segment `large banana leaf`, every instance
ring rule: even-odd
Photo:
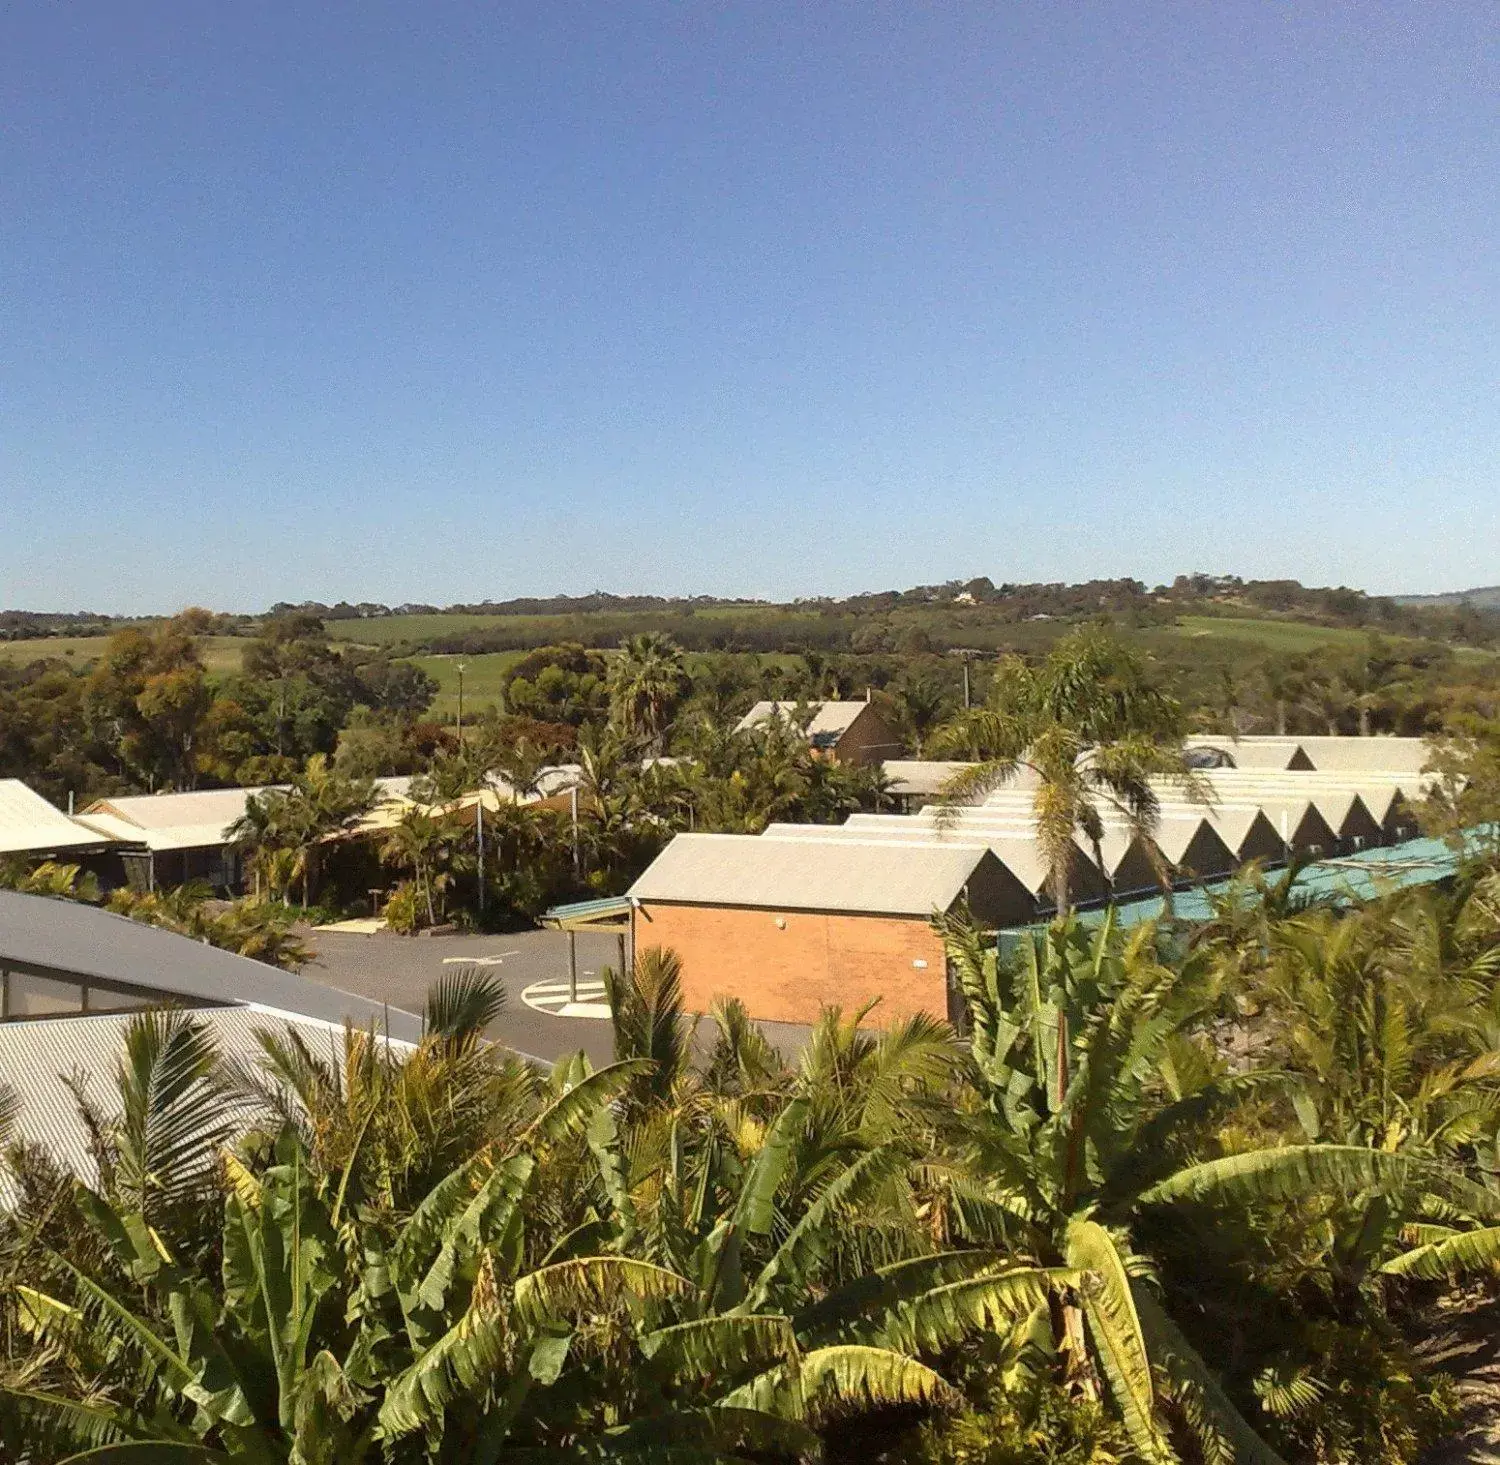
[[[805,1098],[795,1098],[781,1110],[750,1166],[727,1224],[721,1223],[708,1238],[699,1261],[702,1278],[702,1304],[707,1312],[740,1306],[745,1294],[742,1258],[744,1236],[770,1234],[775,1214],[775,1197],[790,1164],[797,1140],[806,1127],[809,1105]]]
[[[847,1330],[883,1325],[889,1312],[901,1303],[917,1297],[943,1284],[997,1271],[1004,1260],[1004,1254],[984,1247],[949,1251],[904,1260],[859,1275],[803,1308],[793,1318],[798,1336],[815,1344],[852,1340]]]
[[[473,1302],[456,1323],[389,1384],[377,1415],[382,1433],[388,1437],[398,1437],[440,1420],[446,1407],[459,1395],[502,1382],[500,1372],[504,1364],[507,1329],[502,1315],[486,1301]]]
[[[724,1376],[767,1367],[773,1361],[794,1359],[799,1349],[789,1318],[773,1314],[748,1315],[736,1314],[697,1319],[649,1332],[640,1340],[643,1353],[672,1377]]]
[[[1385,1274],[1439,1280],[1477,1271],[1493,1271],[1500,1267],[1500,1227],[1486,1227],[1451,1235],[1420,1245],[1389,1260],[1379,1269]]]
[[[598,1255],[552,1264],[522,1276],[515,1284],[514,1299],[518,1317],[535,1326],[551,1319],[563,1320],[579,1314],[602,1311],[624,1302],[628,1306],[691,1297],[695,1290],[689,1280],[672,1271],[639,1260],[611,1255]]]
[[[878,1342],[913,1353],[936,1353],[982,1331],[1010,1335],[1057,1290],[1077,1284],[1078,1274],[1060,1269],[1015,1268],[1008,1271],[968,1278],[939,1285],[901,1304],[878,1332]]]
[[[1111,1234],[1096,1222],[1084,1219],[1072,1222],[1067,1229],[1064,1248],[1069,1266],[1087,1274],[1081,1286],[1089,1338],[1109,1387],[1109,1391],[1135,1448],[1145,1461],[1160,1462],[1173,1458],[1156,1420],[1156,1402],[1149,1355],[1125,1266]]]
[[[555,1144],[570,1136],[585,1131],[597,1112],[618,1097],[635,1076],[652,1073],[654,1065],[650,1059],[639,1058],[619,1061],[593,1072],[575,1083],[550,1103],[521,1135],[521,1143],[539,1146]]]
[[[718,1400],[722,1407],[751,1409],[778,1416],[800,1419],[826,1405],[841,1403],[859,1406],[945,1402],[955,1397],[955,1391],[932,1369],[899,1351],[867,1345],[843,1344],[807,1351],[797,1363],[772,1368]]]
[[[829,1183],[815,1201],[806,1208],[761,1271],[740,1305],[744,1311],[762,1310],[779,1280],[794,1285],[805,1284],[816,1259],[827,1252],[832,1230],[839,1224],[841,1214],[884,1184],[910,1162],[908,1154],[897,1146],[884,1146],[861,1155]]]
[[[1257,1150],[1190,1165],[1141,1193],[1140,1200],[1148,1204],[1179,1200],[1231,1200],[1248,1203],[1301,1198],[1311,1195],[1385,1189],[1416,1198],[1426,1191],[1447,1198],[1477,1216],[1500,1216],[1500,1195],[1468,1181],[1445,1166],[1403,1155],[1351,1145],[1309,1144]]]
[[[67,1457],[60,1465],[226,1465],[233,1457],[197,1444],[154,1441],[111,1444]]]

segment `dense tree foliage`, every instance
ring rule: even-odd
[[[617,1061],[596,1072],[578,1056],[545,1075],[477,1039],[502,997],[485,979],[459,974],[433,992],[423,1042],[410,1053],[353,1030],[335,1056],[270,1026],[255,1061],[224,1064],[190,1015],[150,1014],[133,1020],[108,1106],[93,1080],[78,1079],[98,1172],[76,1182],[47,1155],[11,1139],[4,1152],[10,1199],[0,1222],[0,1438],[10,1459],[115,1462],[693,1459],[947,1461],[1408,1462],[1465,1422],[1437,1333],[1489,1299],[1500,1254],[1500,1029],[1491,987],[1500,956],[1500,875],[1476,867],[1451,889],[1394,896],[1357,910],[1287,909],[1249,881],[1200,931],[1060,921],[1004,953],[957,917],[942,928],[969,1006],[970,1045],[927,1017],[869,1032],[858,1015],[827,1011],[796,1055],[782,1052],[727,998],[699,1041],[681,1010],[672,954],[642,951],[632,972],[608,972]]]

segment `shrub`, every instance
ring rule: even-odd
[[[414,883],[407,881],[398,885],[389,898],[383,914],[388,929],[401,934],[410,934],[420,928],[423,902]]]

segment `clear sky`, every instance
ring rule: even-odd
[[[0,607],[161,611],[192,602],[248,611],[281,599],[469,600],[554,592],[833,594],[987,574],[998,582],[1205,570],[1421,591],[1500,582],[1500,17],[1472,3],[1059,4],[1052,0],[675,3],[472,0],[73,0],[6,6],[0,20]]]

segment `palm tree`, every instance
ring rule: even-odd
[[[381,846],[381,860],[410,872],[425,903],[430,926],[438,924],[434,894],[439,878],[438,868],[456,832],[448,819],[414,806],[404,811],[400,819],[388,832]]]
[[[934,677],[919,674],[906,677],[890,692],[898,723],[915,757],[921,758],[929,735],[942,719],[947,703],[944,688]]]
[[[377,802],[373,780],[349,778],[337,770],[323,754],[313,754],[289,789],[269,789],[247,799],[245,812],[227,831],[232,846],[250,855],[258,886],[262,874],[275,873],[281,877],[280,892],[284,901],[292,878],[301,880],[303,907],[309,906],[316,887],[320,852],[327,842],[353,829]],[[282,852],[291,852],[291,862],[275,859]]]
[[[539,792],[543,775],[556,756],[555,750],[538,743],[523,734],[493,758],[493,769],[504,777],[512,792],[512,802],[517,804]]]
[[[669,1102],[684,1078],[689,1052],[689,1025],[682,1012],[680,958],[674,953],[655,946],[637,954],[628,972],[606,967],[601,972],[612,1019],[615,1057],[619,1061],[638,1059],[650,1061],[650,1072],[635,1085],[632,1096],[637,1106]]]
[[[670,714],[690,686],[681,650],[669,636],[645,632],[627,639],[610,667],[609,680],[612,722],[629,736],[638,739],[647,752],[663,752]]]
[[[1036,1301],[1049,1280],[982,1251],[921,1258],[830,1289],[814,1286],[838,1229],[906,1157],[890,1146],[825,1166],[811,1191],[793,1184],[807,1104],[793,1099],[744,1150],[704,1152],[719,1182],[684,1187],[669,1167],[664,1190],[684,1224],[648,1227],[625,1180],[628,1166],[611,1106],[643,1061],[592,1071],[581,1056],[553,1072],[528,1119],[486,1142],[415,1197],[388,1203],[354,1175],[381,1120],[372,1110],[330,1151],[292,1122],[225,1155],[216,1179],[219,1237],[201,1251],[177,1246],[171,1226],[148,1224],[138,1188],[79,1192],[90,1244],[73,1257],[45,1251],[15,1295],[15,1315],[31,1346],[45,1351],[61,1390],[13,1376],[0,1385],[0,1428],[59,1459],[71,1447],[95,1465],[243,1460],[328,1465],[382,1458],[464,1461],[519,1455],[622,1461],[654,1458],[803,1459],[819,1451],[815,1429],[831,1411],[946,1401],[954,1391],[915,1351],[941,1348]],[[462,1056],[491,1001],[478,981],[443,996],[431,1055]],[[157,1158],[158,1174],[202,1172],[213,1138]],[[593,1218],[558,1232],[548,1211],[561,1197]]]
[[[1014,780],[1023,771],[1035,781],[1033,805],[1038,845],[1048,865],[1053,899],[1059,914],[1069,909],[1078,835],[1098,846],[1106,812],[1123,818],[1134,833],[1150,843],[1158,822],[1160,802],[1152,780],[1167,780],[1192,797],[1202,797],[1202,784],[1186,762],[1182,748],[1183,719],[1179,705],[1150,682],[1141,661],[1119,643],[1088,629],[1063,640],[1037,668],[1011,656],[998,666],[989,705],[968,712],[933,736],[933,750],[979,756],[978,765],[954,777],[943,792],[949,806],[968,802]]]

